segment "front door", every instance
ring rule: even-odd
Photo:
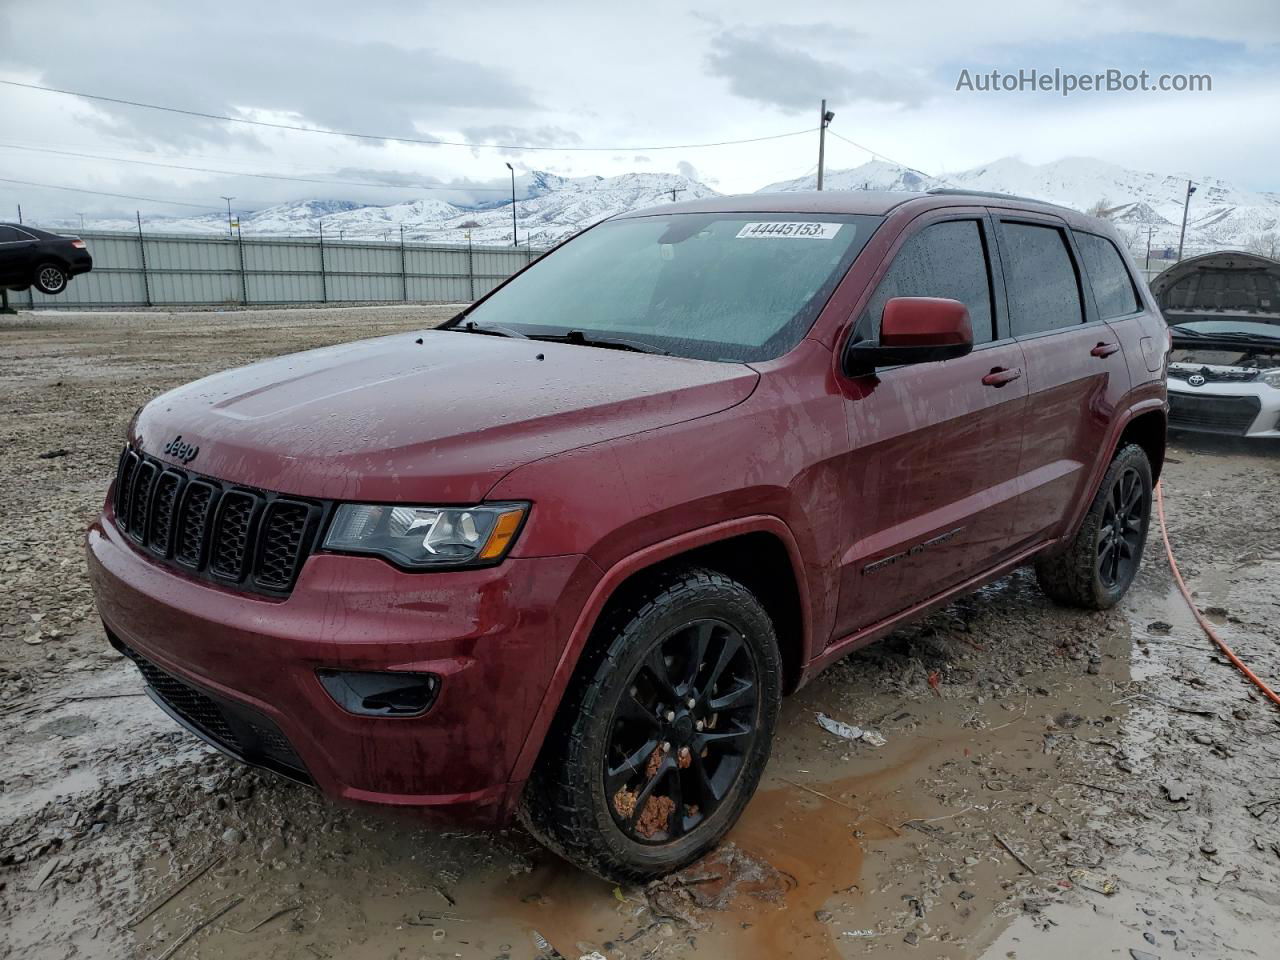
[[[852,448],[846,476],[848,531],[843,555],[835,640],[872,626],[978,574],[1011,555],[1013,531],[1010,506],[1016,499],[1026,385],[1021,346],[1006,335],[996,290],[1000,290],[998,269],[993,273],[989,221],[977,214],[957,219],[925,215],[900,246],[854,329],[855,339],[876,339],[884,303],[897,296],[933,296],[959,300],[968,306],[975,339],[974,352],[962,358],[890,368],[845,380],[844,389]]]

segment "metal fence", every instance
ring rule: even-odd
[[[14,305],[48,308],[226,305],[266,305],[341,302],[469,302],[485,294],[545,251],[528,247],[469,246],[322,239],[318,237],[237,238],[119,232],[83,232],[94,261],[93,271],[75,278],[64,293],[51,298],[33,290],[10,296]]]

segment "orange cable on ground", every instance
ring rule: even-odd
[[[1161,528],[1161,532],[1169,564],[1178,587],[1196,619],[1203,630],[1219,647],[1235,666],[1275,704],[1280,707],[1280,696],[1252,671],[1219,636],[1197,607],[1181,575],[1173,553],[1166,524],[1161,483],[1157,483],[1155,490],[1157,510]]]

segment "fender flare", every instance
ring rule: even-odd
[[[754,515],[709,525],[639,549],[611,566],[594,586],[562,650],[551,679],[517,759],[509,779],[512,784],[522,783],[530,776],[548,731],[572,679],[586,645],[602,611],[619,586],[632,575],[663,561],[697,548],[747,533],[767,533],[777,536],[784,545],[793,568],[800,600],[802,656],[801,669],[809,661],[812,648],[812,622],[808,584],[803,575],[804,565],[799,547],[791,530],[783,520],[774,515]],[[514,804],[519,796],[519,790],[511,790],[508,801]]]
[[[1163,397],[1149,397],[1135,403],[1126,410],[1124,416],[1116,418],[1107,441],[1108,456],[1096,464],[1088,486],[1088,496],[1081,499],[1063,537],[1058,541],[1053,550],[1072,541],[1078,532],[1114,457],[1121,437],[1131,422],[1141,416],[1155,411],[1167,415],[1167,403]]]

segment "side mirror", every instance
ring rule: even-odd
[[[968,310],[964,304],[953,299],[920,297],[897,297],[889,300],[885,305],[881,319],[879,340],[854,342],[847,346],[844,357],[844,369],[847,374],[853,376],[869,373],[878,367],[937,361],[964,356],[972,351],[973,337]]]

